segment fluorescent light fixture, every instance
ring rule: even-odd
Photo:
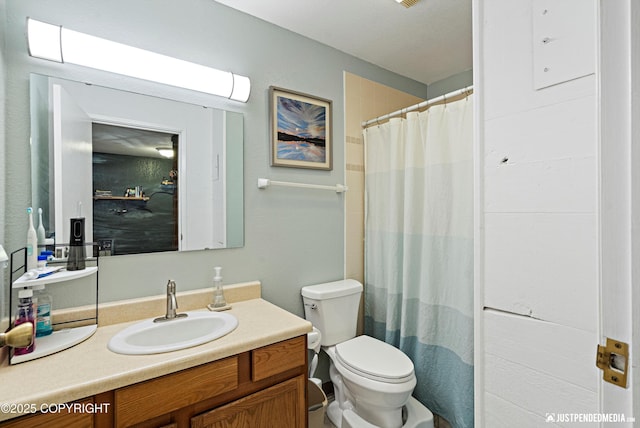
[[[174,152],[172,148],[164,147],[159,147],[155,149],[159,152],[159,154],[162,156],[168,158],[173,158],[174,154]]]
[[[250,81],[248,77],[238,75],[126,45],[28,18],[27,27],[29,54],[34,57],[65,63],[70,63],[109,72],[229,98],[237,101],[246,102],[250,94]]]

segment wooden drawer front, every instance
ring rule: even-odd
[[[234,356],[229,358],[189,369],[116,390],[115,395],[115,404],[116,426],[120,427],[132,425],[176,410],[189,405],[238,388],[238,357]]]
[[[191,418],[191,428],[241,428],[245,427],[258,428],[300,428],[305,426],[306,419],[305,396],[305,388],[306,376],[301,375],[294,378],[205,413]]]
[[[267,378],[271,376],[306,364],[306,336],[300,336],[295,338],[269,345],[252,351],[252,381],[258,381]]]

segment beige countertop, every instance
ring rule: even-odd
[[[112,336],[136,321],[100,326],[92,337],[73,347],[46,357],[14,365],[4,361],[0,367],[0,421],[19,416],[23,413],[6,413],[3,404],[25,404],[38,409],[44,404],[65,403],[220,359],[307,333],[312,330],[311,323],[260,298],[252,298],[248,300],[232,302],[232,309],[227,312],[236,316],[239,321],[238,327],[227,335],[208,343],[187,349],[154,355],[123,355],[114,353],[107,349],[107,344]]]

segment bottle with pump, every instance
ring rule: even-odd
[[[33,210],[30,206],[27,209],[29,223],[28,228],[27,234],[26,253],[27,258],[26,263],[26,271],[32,270],[37,268],[38,244],[36,231],[34,227],[32,214]]]
[[[33,301],[36,308],[35,312],[36,328],[36,337],[40,337],[49,335],[53,332],[51,316],[52,308],[52,299],[50,295],[45,292],[45,285],[41,284],[33,287],[34,293]]]
[[[221,271],[222,267],[214,267],[215,274],[213,280],[214,287],[213,298],[213,303],[208,305],[208,309],[215,311],[221,311],[226,310],[232,307],[226,303],[223,291]]]
[[[33,338],[32,343],[30,346],[23,348],[14,348],[14,355],[23,355],[31,353],[35,350],[35,332],[36,326],[34,312],[34,307],[32,298],[33,294],[32,290],[27,288],[19,291],[18,295],[19,299],[17,312],[15,322],[15,326],[28,322],[31,322],[33,326]]]

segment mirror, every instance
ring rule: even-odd
[[[85,216],[85,242],[97,242],[102,256],[177,250],[181,251],[239,247],[244,245],[243,204],[243,114],[32,73],[30,80],[32,176],[32,199],[35,213],[42,207],[42,219],[47,235],[59,243],[69,242],[70,218]]]

